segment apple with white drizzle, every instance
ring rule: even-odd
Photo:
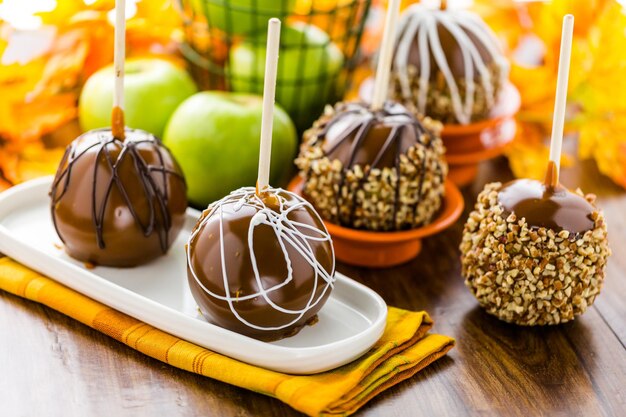
[[[291,192],[270,187],[268,183],[270,162],[271,140],[280,23],[279,19],[270,19],[268,27],[268,34],[259,167],[258,186],[241,188],[209,206],[193,230],[187,245],[188,282],[192,293],[204,317],[212,323],[247,336],[266,341],[275,340],[294,335],[306,325],[317,321],[317,313],[328,299],[334,283],[335,259],[330,236],[322,220],[309,203]]]
[[[447,8],[444,0],[439,9],[416,4],[406,9],[400,17],[395,41],[390,96],[408,105],[416,107],[419,112],[448,124],[468,124],[488,117],[508,76],[509,65],[493,32],[479,16],[467,10]]]
[[[210,205],[194,229],[188,243],[188,274],[191,291],[203,314],[210,322],[242,334],[263,340],[275,340],[293,335],[308,323],[312,322],[330,294],[334,278],[334,255],[330,237],[321,219],[308,202],[288,191],[270,188],[265,196],[258,196],[253,186],[235,191],[223,199]]]

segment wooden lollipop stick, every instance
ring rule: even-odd
[[[260,145],[260,150],[257,185],[257,195],[263,192],[269,185],[269,180],[271,153],[273,117],[278,61],[281,21],[276,18],[271,18],[268,24],[268,33],[266,53],[262,117]]]
[[[397,23],[400,5],[400,0],[389,0],[382,42],[380,50],[372,102],[371,105],[372,110],[378,110],[382,109],[388,94],[389,82],[391,67],[391,63],[393,55],[393,49],[395,41]]]
[[[551,140],[549,162],[545,182],[548,187],[556,187],[559,182],[560,163],[564,124],[567,101],[567,92],[573,33],[574,19],[573,15],[569,14],[563,17],[562,33],[556,93]]]
[[[114,137],[121,140],[125,140],[125,127],[123,110],[124,106],[124,71],[125,49],[125,0],[116,0],[115,6],[114,62],[115,80],[113,100],[112,121],[111,130]]]

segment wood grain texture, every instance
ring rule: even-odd
[[[464,285],[461,277],[458,247],[464,218],[447,232],[426,241],[421,255],[409,264],[386,270],[368,270],[341,265],[341,271],[375,289],[389,304],[403,308],[429,311],[435,320],[435,331],[456,337],[458,344],[448,356],[435,363],[411,379],[385,392],[362,409],[360,416],[583,416],[626,416],[626,204],[626,194],[598,175],[593,166],[584,166],[579,169],[562,171],[565,185],[579,184],[588,192],[595,192],[608,220],[612,251],[605,288],[594,306],[582,317],[571,323],[555,327],[527,328],[506,324],[484,313]],[[278,401],[164,365],[129,348],[52,310],[0,291],[0,415],[5,416],[203,416],[295,416],[300,415]],[[509,180],[510,174],[505,163],[496,161],[482,167],[478,181],[464,192],[468,206],[472,206],[476,195],[489,180]]]

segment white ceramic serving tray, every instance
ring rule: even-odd
[[[308,326],[295,336],[271,343],[262,342],[210,324],[201,317],[187,284],[184,244],[200,213],[192,209],[188,210],[185,226],[168,254],[144,266],[126,269],[99,267],[88,269],[81,263],[73,260],[63,251],[51,221],[48,193],[52,179],[48,177],[27,182],[0,193],[0,248],[1,252],[75,290],[111,307],[178,337],[239,360],[269,369],[296,374],[308,374],[321,372],[346,364],[366,352],[381,336],[386,322],[387,308],[381,297],[368,288],[340,274],[331,295],[319,314],[319,322],[313,326]]]

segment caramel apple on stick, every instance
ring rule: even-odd
[[[311,204],[294,193],[271,186],[268,181],[271,155],[272,127],[280,32],[280,21],[275,18],[269,20],[258,177],[256,187],[243,187],[208,206],[194,228],[187,245],[188,282],[193,296],[205,318],[214,324],[250,337],[266,341],[275,340],[295,335],[305,326],[314,324],[318,320],[317,314],[328,298],[334,284],[335,261],[331,238],[322,220]]]
[[[474,210],[465,225],[461,247],[462,272],[466,284],[486,311],[505,321],[521,325],[552,325],[567,322],[584,313],[600,293],[605,276],[605,266],[610,252],[607,235],[607,225],[602,213],[594,204],[595,196],[571,192],[559,183],[559,165],[566,105],[567,86],[574,17],[568,14],[564,19],[549,162],[545,181],[519,179],[504,185],[497,183],[488,184],[480,194]]]
[[[175,159],[156,137],[147,132],[124,127],[124,112],[125,0],[117,0],[115,6],[115,33],[114,52],[115,84],[111,128],[96,129],[86,132],[70,143],[60,164],[50,191],[52,220],[67,253],[73,258],[90,264],[120,267],[130,267],[148,262],[166,253],[182,228],[187,206],[185,179]]]

